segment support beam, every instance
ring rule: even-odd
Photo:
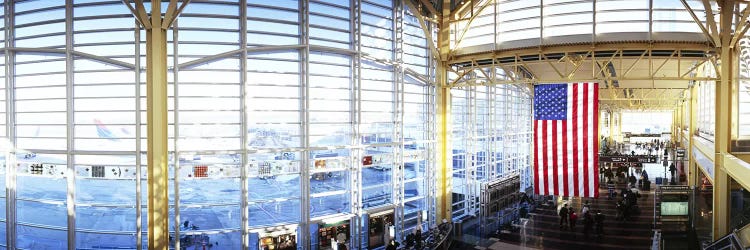
[[[656,69],[655,68],[651,74],[652,77],[654,77],[663,67],[667,62],[671,60],[678,54],[679,50],[675,50],[670,56],[669,58],[664,59],[664,60]],[[678,67],[679,69],[679,64]]]
[[[422,4],[422,5],[426,7],[427,9],[433,16],[438,17],[442,16],[440,12],[437,11],[432,3],[428,0],[419,0]],[[408,1],[410,0],[405,0]]]
[[[688,184],[692,186],[698,185],[697,175],[699,170],[697,169],[695,160],[692,149],[694,144],[694,140],[693,136],[696,132],[697,124],[697,109],[698,105],[697,94],[698,89],[697,86],[692,86],[689,91],[690,98],[689,105],[688,130],[688,140],[689,142],[686,148],[686,152],[689,160],[688,169],[689,169]]]
[[[615,114],[611,109],[608,113],[607,111],[607,116],[609,116],[609,124],[606,125],[609,126],[609,142],[611,146],[615,140]],[[615,150],[617,150],[616,147]]]
[[[460,17],[458,16],[463,16],[465,12],[469,11],[473,11],[477,5],[482,1],[480,0],[465,0],[458,6],[452,11],[450,11],[451,1],[446,1],[444,0],[443,9],[444,9],[443,13],[443,17],[450,17],[447,19],[457,19]],[[444,3],[448,3],[447,5]],[[448,10],[447,12],[444,10]],[[448,26],[444,26],[442,27],[446,27]]]
[[[713,37],[697,16],[694,11],[685,0],[681,0],[682,4],[686,8],[688,13],[690,14],[694,21],[699,27],[708,40],[712,43],[714,43],[714,41]]]
[[[452,217],[452,164],[450,163],[452,158],[451,127],[451,101],[450,88],[440,85],[436,88],[438,132],[437,136],[438,141],[437,172],[437,199],[436,218],[438,223],[444,219],[450,221]],[[439,67],[438,72],[442,73]]]
[[[637,64],[648,54],[650,54],[650,50],[645,50],[628,68],[622,75],[624,77],[625,77],[632,71],[636,64]]]
[[[716,107],[714,149],[714,162],[713,205],[713,239],[716,240],[728,234],[730,225],[729,196],[731,186],[730,183],[730,178],[724,167],[724,155],[728,154],[730,139],[730,129],[731,125],[730,121],[731,107],[733,96],[731,95],[732,91],[734,64],[735,58],[737,55],[735,50],[730,44],[732,37],[731,31],[732,27],[732,22],[735,4],[731,1],[720,1],[720,27],[721,35],[720,39],[721,43],[720,53],[721,67],[720,82],[717,83],[715,94]]]
[[[723,41],[721,41],[719,32],[729,32],[729,30],[720,30],[716,23],[711,5],[710,0],[703,0],[704,10],[706,14],[706,19],[708,26],[710,37],[716,46],[721,46]],[[729,13],[730,19],[733,13]],[[723,11],[721,14],[724,15]],[[726,1],[729,2],[731,1]]]
[[[134,16],[144,28],[148,30],[152,28],[152,25],[149,19],[149,17],[145,9],[145,7],[142,0],[135,0],[135,8],[134,8],[130,5],[129,0],[122,0],[124,4],[126,4],[131,11]],[[161,15],[159,12],[159,16]]]
[[[456,49],[460,48],[460,45],[463,40],[463,39],[470,29],[471,24],[476,17],[488,6],[495,2],[493,1],[495,0],[487,0],[475,11],[473,11],[473,12],[469,18],[464,26],[453,47]],[[448,26],[448,29],[450,29],[450,26]]]
[[[740,38],[744,37],[744,35],[750,27],[747,22],[748,20],[748,15],[750,15],[750,4],[746,4],[745,7],[742,12],[741,17],[737,23],[736,21],[737,28],[730,44],[730,47],[734,48],[737,44],[737,42]]]
[[[168,163],[168,111],[167,102],[168,98],[167,89],[167,69],[166,30],[162,29],[161,6],[161,0],[152,0],[152,5],[150,21],[150,25],[146,25],[147,72],[147,105],[148,167],[148,238],[149,249],[169,249],[169,230]],[[135,0],[138,4],[138,12],[146,13],[141,0]],[[155,27],[150,29],[147,27]]]
[[[425,18],[414,5],[410,0],[402,0],[406,4],[411,12],[418,20],[421,27],[423,31],[432,55],[439,61],[440,59],[440,51],[438,51],[434,42],[433,43],[432,35],[430,31],[427,26],[427,21],[426,23]],[[441,31],[442,33],[442,28]]]
[[[174,22],[178,16],[179,16],[190,1],[191,0],[185,0],[181,3],[180,7],[175,9],[177,0],[171,0],[166,13],[165,14],[164,22],[162,24],[162,29],[166,29],[170,27]]]
[[[542,54],[542,56],[548,64],[557,74],[560,78],[561,79],[565,78],[564,76],[558,68],[553,64],[551,60],[548,59],[546,55]],[[518,55],[515,56],[518,57]]]
[[[436,197],[437,201],[436,210],[436,222],[439,223],[443,220],[452,221],[452,215],[452,148],[451,137],[452,131],[451,120],[451,100],[450,89],[448,86],[448,79],[446,58],[450,48],[450,34],[449,29],[440,29],[438,35],[438,45],[440,52],[445,52],[437,61],[436,74],[437,134],[437,144],[436,183]],[[450,15],[451,0],[443,0],[443,17]],[[440,25],[448,25],[448,18],[443,18]]]

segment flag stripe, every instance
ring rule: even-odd
[[[574,127],[569,121],[565,123],[568,124],[566,134],[567,156],[568,160],[567,169],[566,173],[567,173],[569,189],[568,195],[572,197],[575,193],[576,188],[574,176],[575,172],[574,173],[573,162],[574,164],[573,157],[574,153],[573,148],[573,135]],[[572,108],[574,106],[572,101],[573,95],[573,87],[567,87],[567,96],[572,100],[568,100],[566,104],[566,114],[569,119],[573,117]]]
[[[578,107],[579,101],[578,95],[579,93],[578,89],[578,85],[573,85],[572,104],[572,121],[573,139],[572,137],[573,145],[573,175],[574,183],[575,187],[573,195],[575,196],[579,196],[580,185],[579,182],[579,155],[580,151],[579,148],[579,142],[578,118]]]
[[[586,167],[586,163],[584,161],[584,153],[585,155],[584,146],[585,142],[583,138],[584,138],[584,133],[583,120],[585,111],[582,103],[586,101],[583,98],[583,94],[585,91],[583,84],[578,84],[578,111],[576,119],[578,120],[578,125],[576,128],[578,131],[579,138],[577,139],[578,147],[579,167],[578,171],[579,181],[578,185],[579,189],[579,196],[584,196],[584,191],[585,187],[584,185],[585,173],[584,168]]]
[[[541,123],[545,122],[540,120],[541,121],[537,121],[538,131],[539,131],[536,135],[537,138],[539,142],[539,144],[537,144],[536,153],[537,151],[537,162],[539,166],[539,172],[537,172],[540,177],[538,183],[545,183],[546,178],[547,177],[542,174],[543,172],[544,167],[543,160],[542,148],[538,146],[542,144],[543,142],[543,136]],[[540,192],[546,194],[546,190],[543,189],[544,185],[540,185],[539,190],[540,188]]]
[[[589,149],[589,128],[588,130],[589,121],[588,117],[589,113],[589,103],[585,101],[583,103],[583,144],[584,142],[583,148],[584,156],[583,160],[584,164],[584,173],[583,184],[584,196],[587,197],[589,196],[589,184],[588,186],[589,179],[589,154],[590,156]],[[587,101],[589,94],[589,89],[587,83],[582,84],[584,88],[583,95],[583,99]]]
[[[553,184],[553,193],[559,193],[558,184],[558,151],[557,134],[558,134],[557,127],[557,121],[548,121],[552,127],[552,131],[549,135],[552,140],[552,145],[551,149],[553,153],[552,158],[552,162],[553,174],[552,178]]]
[[[591,185],[587,184],[586,186],[588,191],[590,195],[586,196],[593,196],[595,187],[594,184],[594,178],[596,170],[598,170],[597,166],[594,163],[594,157],[596,150],[594,147],[594,142],[598,140],[597,131],[594,130],[596,123],[593,119],[594,117],[594,103],[588,103],[586,119],[589,125],[584,127],[588,130],[587,134],[589,138],[585,141],[588,145],[586,152],[588,156],[587,162],[588,166],[586,169],[588,170],[587,179]],[[587,83],[587,96],[593,97],[594,92],[594,88],[592,83]]]
[[[542,124],[542,148],[541,148],[543,156],[542,155],[543,165],[543,175],[545,179],[543,180],[544,182],[544,194],[549,194],[548,171],[548,165],[547,144],[547,125],[546,121],[543,121]]]
[[[540,183],[539,174],[539,165],[538,160],[540,159],[538,153],[538,143],[539,145],[538,137],[539,133],[538,126],[539,121],[534,121],[534,152],[533,151],[534,157],[534,175],[533,173],[534,179],[534,183]],[[540,194],[539,185],[534,185],[534,193],[536,194]]]
[[[569,176],[568,167],[568,160],[567,133],[567,122],[561,122],[562,129],[561,133],[562,147],[562,166],[564,167],[563,178],[563,192],[562,192],[564,196],[569,196],[568,181],[568,174]]]
[[[553,153],[552,148],[554,141],[552,138],[551,127],[552,121],[547,120],[545,123],[546,127],[544,128],[546,137],[545,138],[547,144],[545,152],[547,153],[547,158],[552,160],[554,156],[553,157],[554,151]],[[553,180],[555,179],[551,176],[555,172],[553,164],[555,162],[552,162],[545,165],[548,167],[548,175],[545,177],[548,185],[546,190],[550,195],[555,193]]]

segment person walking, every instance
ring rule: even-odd
[[[596,214],[594,220],[595,218],[596,227],[596,231],[597,237],[601,238],[604,234],[603,228],[603,224],[605,219],[605,215],[601,213],[601,212],[597,210]]]
[[[671,180],[671,184],[674,185],[675,185],[675,176],[676,168],[674,164],[675,163],[671,163],[669,169]]]
[[[576,222],[578,217],[574,210],[569,212],[569,217],[570,229],[572,232],[575,228]]]
[[[590,208],[590,205],[588,199],[584,204],[582,208],[581,215],[584,216],[585,216],[585,214],[589,212]]]
[[[584,227],[583,232],[585,236],[586,239],[588,239],[590,233],[593,228],[594,222],[594,220],[591,212],[588,212],[583,214],[583,219]]]
[[[564,204],[562,208],[561,208],[559,212],[560,220],[560,228],[563,228],[564,225],[568,226],[569,211],[567,207],[567,204]]]

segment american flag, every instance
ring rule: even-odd
[[[535,85],[534,92],[534,188],[536,194],[547,195],[590,197],[598,197],[598,83],[573,83],[571,84],[551,84]]]

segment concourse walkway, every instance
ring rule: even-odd
[[[545,205],[539,206],[534,212],[530,213],[530,217],[524,229],[520,228],[512,231],[501,231],[483,240],[471,242],[465,237],[462,245],[460,240],[455,240],[459,244],[453,246],[462,249],[610,249],[650,249],[652,243],[654,206],[653,191],[642,191],[637,203],[641,211],[639,215],[633,215],[630,221],[616,221],[616,199],[607,199],[607,189],[599,189],[603,196],[597,199],[590,199],[572,198],[560,202],[550,201]],[[582,204],[588,199],[592,212],[600,211],[605,215],[604,226],[604,236],[600,238],[595,237],[594,229],[587,239],[583,232],[583,220],[581,214]],[[574,230],[560,228],[558,212],[563,203],[574,209],[579,216]],[[625,184],[619,184],[618,190],[625,188]]]

